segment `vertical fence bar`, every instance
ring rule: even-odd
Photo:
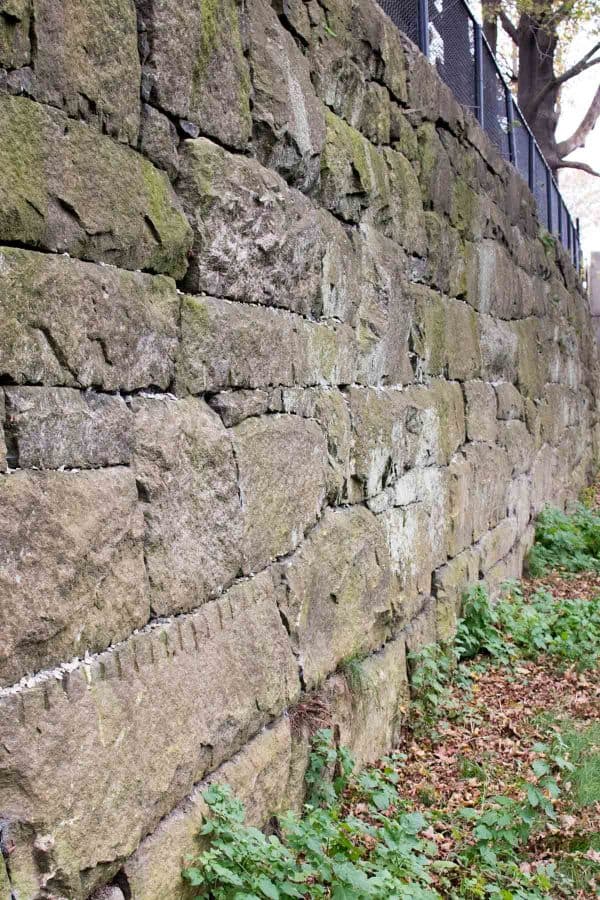
[[[484,91],[483,68],[483,49],[482,28],[478,23],[474,23],[474,58],[475,66],[474,70],[475,84],[475,96],[476,116],[479,123],[483,129],[485,125],[484,118]]]
[[[563,224],[562,205],[562,201],[560,193],[558,195],[558,232],[559,240],[562,245],[563,239]]]
[[[428,0],[418,0],[418,26],[419,46],[424,55],[428,57],[429,55],[429,23]]]
[[[532,192],[534,192],[535,182],[535,145],[533,135],[529,132],[529,164],[528,177],[529,187]]]
[[[577,250],[576,263],[576,269],[579,271],[581,267],[581,245],[580,224],[580,220],[578,216],[576,219],[576,246]]]
[[[545,169],[546,192],[547,204],[547,228],[549,233],[553,233],[552,195],[552,178],[550,169],[546,164]]]
[[[513,99],[508,85],[505,85],[505,91],[507,115],[508,129],[509,160],[513,165],[517,164],[514,128],[514,112]]]

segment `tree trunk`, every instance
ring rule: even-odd
[[[482,0],[483,33],[494,55],[496,55],[498,38],[498,4],[497,0]]]
[[[518,82],[518,103],[551,169],[555,172],[560,161],[555,134],[559,116],[558,103],[559,86],[551,86],[555,78],[554,65],[558,39],[556,33],[550,27],[546,28],[543,21],[522,13],[518,26],[519,73]]]

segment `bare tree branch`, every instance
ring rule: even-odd
[[[556,168],[569,168],[581,170],[596,177],[600,177],[600,173],[584,162],[576,161],[561,160],[557,164]]]
[[[597,89],[588,109],[579,125],[570,137],[563,141],[558,143],[556,148],[558,155],[561,159],[567,156],[575,150],[584,146],[586,139],[595,126],[600,117],[600,85]]]
[[[546,95],[553,89],[558,87],[594,65],[600,64],[600,56],[593,59],[591,58],[596,52],[600,51],[600,40],[575,64],[560,75],[551,80],[542,88],[534,99],[531,104],[531,109],[536,110],[539,105]]]
[[[518,32],[516,27],[508,17],[505,12],[501,10],[499,14],[501,23],[504,30],[510,37],[515,44],[518,44],[519,38]]]

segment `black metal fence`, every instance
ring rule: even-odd
[[[570,254],[574,266],[579,270],[581,261],[580,250],[579,221],[575,224],[558,189],[556,182],[519,107],[510,90],[478,23],[464,0],[378,0],[379,4],[395,23],[425,54],[462,105],[471,109],[501,155],[515,166],[535,196],[540,220],[561,242]]]

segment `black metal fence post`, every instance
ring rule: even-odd
[[[474,56],[475,90],[476,106],[475,110],[477,119],[482,128],[484,128],[484,93],[483,70],[483,51],[482,28],[478,23],[474,23]]]
[[[428,57],[429,55],[429,23],[428,0],[418,0],[418,26],[419,46],[424,55]]]
[[[507,85],[506,84],[505,90],[507,114],[508,132],[509,159],[512,164],[516,166],[517,162],[516,155],[516,149],[514,129],[514,108],[512,95]]]
[[[553,233],[552,194],[552,178],[551,171],[547,165],[545,171],[546,191],[547,213],[547,228],[548,232]]]
[[[534,192],[535,186],[535,144],[533,136],[531,132],[529,132],[529,164],[528,177],[529,187],[532,192]]]

